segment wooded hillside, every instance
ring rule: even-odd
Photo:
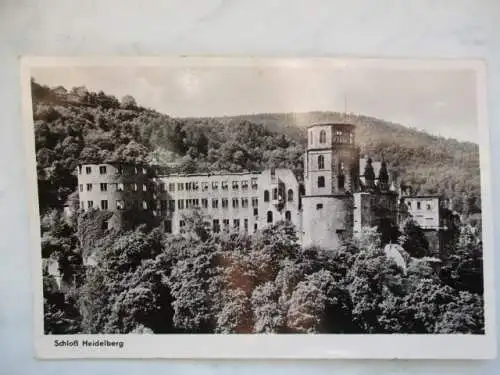
[[[343,114],[332,112],[314,112],[299,114],[263,114],[216,118],[174,118],[140,106],[131,95],[118,99],[103,92],[89,92],[84,86],[67,90],[61,87],[49,88],[32,81],[35,134],[41,203],[48,207],[61,207],[76,186],[74,168],[78,162],[101,162],[122,160],[133,162],[150,162],[165,166],[175,162],[182,172],[225,170],[229,171],[256,170],[272,167],[292,168],[301,180],[306,140],[305,126],[313,122],[332,121],[343,121]],[[474,213],[480,211],[479,145],[434,136],[400,125],[369,117],[350,114],[349,121],[357,125],[356,134],[362,153],[376,159],[384,158],[400,181],[411,184],[418,193],[438,193],[453,199],[455,209],[463,213]]]

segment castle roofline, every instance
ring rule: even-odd
[[[355,127],[355,125],[350,123],[334,122],[321,122],[317,123],[314,123],[307,126],[307,129],[318,126],[325,126],[340,127],[344,127],[350,129],[354,129]]]
[[[158,178],[167,177],[200,177],[221,176],[235,176],[254,175],[256,176],[261,174],[263,172],[256,171],[234,172],[224,172],[218,171],[216,172],[193,173],[177,173],[179,172],[168,174],[161,174],[157,176]]]
[[[423,195],[416,195],[402,196],[405,198],[441,198],[442,196],[438,194],[429,194],[425,195],[425,194]]]
[[[159,166],[155,164],[150,164],[145,162],[141,163],[122,162],[120,161],[104,161],[100,163],[79,163],[76,165],[81,166],[98,166],[102,165],[123,166],[130,166],[145,167],[158,168]]]
[[[160,174],[157,176],[158,178],[167,177],[199,177],[222,176],[246,176],[244,175],[253,176],[259,176],[267,171],[271,171],[271,168],[264,168],[266,169],[258,170],[237,172],[219,171],[209,172],[187,173],[182,173],[178,172],[166,174]],[[288,168],[275,168],[274,170],[279,174],[285,174],[287,173],[291,175],[295,176],[292,170]]]

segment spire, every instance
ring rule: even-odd
[[[372,164],[372,159],[368,158],[366,162],[364,173],[364,177],[366,185],[369,189],[374,187],[375,179],[375,175],[374,170]]]
[[[348,94],[344,93],[344,122],[347,122],[347,95]]]
[[[379,188],[384,191],[388,189],[389,188],[388,184],[389,180],[389,177],[387,169],[387,164],[384,159],[381,164],[381,167],[379,172],[378,183]]]

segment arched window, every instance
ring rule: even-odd
[[[293,201],[293,196],[294,194],[292,189],[289,189],[287,193],[287,199],[289,202]]]
[[[343,135],[342,131],[339,131],[339,130],[335,132],[335,143],[342,143],[342,135]]]
[[[264,193],[264,202],[269,202],[270,198],[270,195],[268,190],[265,190]]]
[[[326,143],[326,134],[325,130],[321,130],[320,133],[319,142],[322,143]]]
[[[323,176],[319,176],[317,180],[318,189],[319,188],[325,187],[325,177]]]
[[[324,169],[325,165],[324,161],[324,157],[323,155],[319,155],[318,158],[317,163],[318,161],[318,169]]]
[[[287,221],[291,221],[291,213],[290,211],[286,211],[285,214],[285,218]]]
[[[273,215],[272,211],[268,211],[267,214],[267,223],[272,223],[273,221]]]

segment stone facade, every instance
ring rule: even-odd
[[[252,233],[283,219],[295,224],[299,238],[304,246],[317,246],[334,249],[346,238],[368,226],[377,226],[385,224],[397,225],[403,218],[401,207],[413,214],[422,226],[436,227],[439,220],[438,198],[403,196],[394,189],[394,181],[390,181],[385,161],[375,162],[368,158],[360,158],[360,151],[355,142],[355,129],[353,125],[342,123],[312,124],[308,129],[308,141],[304,159],[304,181],[301,185],[292,171],[287,169],[269,169],[259,172],[195,174],[158,174],[157,169],[147,166],[124,165],[120,164],[80,165],[77,170],[80,210],[101,209],[120,214],[127,209],[149,211],[166,233],[182,233],[186,224],[185,215],[193,210],[199,211],[208,221],[213,232],[228,230]],[[426,215],[420,220],[417,206],[423,204]]]
[[[83,165],[78,167],[78,176],[80,208],[85,211],[95,208],[117,212],[133,209],[152,212],[166,233],[182,233],[186,224],[185,215],[194,210],[198,210],[210,222],[212,231],[233,230],[252,233],[265,226],[281,220],[288,220],[300,229],[301,221],[299,205],[299,184],[292,171],[285,169],[271,169],[258,173],[200,174],[172,174],[159,177],[147,169],[140,167],[136,168],[113,164]]]

